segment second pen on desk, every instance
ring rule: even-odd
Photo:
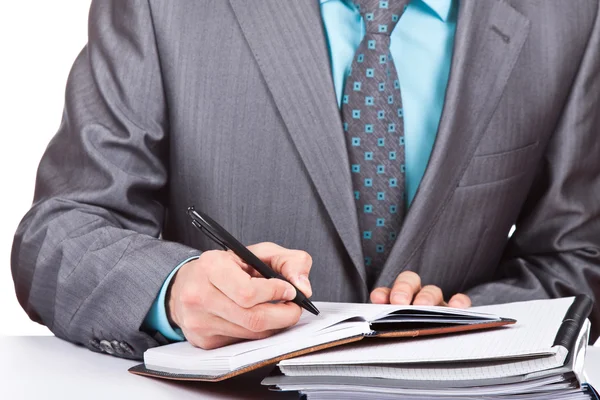
[[[241,243],[215,221],[207,215],[197,210],[192,205],[187,211],[193,225],[225,250],[231,250],[246,263],[267,279],[274,278],[280,279],[290,283],[284,276],[278,273],[268,266],[257,257]],[[319,315],[319,311],[305,295],[293,285],[296,290],[296,296],[292,301],[304,309],[315,315]]]

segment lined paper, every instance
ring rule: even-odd
[[[388,364],[450,362],[515,358],[520,356],[553,355],[558,351],[552,348],[556,334],[568,309],[573,302],[573,298],[535,301],[478,307],[474,310],[504,316],[518,320],[516,324],[492,330],[451,335],[440,337],[420,338],[400,341],[394,340],[372,340],[282,361],[280,365],[284,366],[301,365],[309,366],[314,365]]]
[[[567,354],[566,349],[561,349],[554,355],[537,358],[526,359],[518,361],[510,360],[452,364],[388,365],[375,364],[355,365],[310,365],[290,366],[280,365],[281,372],[288,376],[335,376],[358,377],[392,379],[418,381],[470,381],[488,379],[496,379],[510,377],[521,376],[562,366]]]

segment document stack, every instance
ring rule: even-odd
[[[454,333],[449,335],[397,340],[372,339],[362,341],[280,361],[274,373],[262,382],[275,390],[301,392],[308,400],[327,399],[505,399],[598,399],[597,393],[586,382],[583,367],[591,323],[587,319],[592,306],[591,300],[584,295],[570,298],[523,302],[473,308],[472,311],[503,316],[516,320],[515,324],[484,331]]]

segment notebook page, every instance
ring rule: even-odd
[[[402,306],[397,306],[386,304],[375,304],[353,303],[331,302],[323,302],[315,301],[314,305],[321,311],[321,315],[354,315],[363,317],[366,321],[370,321],[382,315],[384,315],[402,308]],[[309,317],[311,314],[304,310],[302,315],[308,314]]]
[[[483,319],[499,319],[496,315],[481,312],[474,309],[460,309],[448,307],[432,306],[399,305],[381,304],[344,303],[322,302],[314,302],[315,306],[324,314],[342,314],[359,315],[363,317],[368,321],[375,321],[384,318],[389,315],[397,312],[401,314],[402,311],[409,310],[413,313],[418,310],[433,313],[471,317]],[[305,315],[308,312],[304,311]]]
[[[454,364],[432,364],[408,365],[404,364],[396,365],[366,364],[359,367],[355,365],[312,365],[288,366],[280,365],[281,372],[288,376],[334,376],[377,378],[416,381],[469,381],[482,380],[497,379],[520,376],[532,373],[561,367],[567,355],[566,349],[562,349],[555,355],[537,358],[521,359],[517,361],[512,360],[490,361]]]
[[[326,341],[330,341],[349,337],[343,330],[350,329],[349,335],[355,335],[361,333],[368,333],[370,329],[364,318],[356,318],[366,308],[356,307],[345,307],[335,303],[314,303],[321,312],[317,317],[305,310],[296,325],[284,331],[265,339],[241,342],[213,350],[206,350],[194,347],[188,342],[184,342],[161,346],[147,350],[144,354],[144,362],[148,368],[163,371],[174,371],[178,370],[218,372],[228,371],[239,367],[241,363],[258,362],[268,358],[263,357],[265,349],[274,348],[291,343],[303,342],[303,346],[307,346],[324,343],[320,337],[327,334]],[[312,338],[307,345],[305,338]],[[340,323],[354,318],[354,321]],[[236,357],[242,359],[237,362]],[[338,331],[337,335],[331,333]],[[380,308],[374,307],[375,311]],[[357,304],[348,304],[354,306]]]
[[[341,399],[348,400],[364,400],[368,399],[387,400],[398,400],[398,394],[392,393],[366,393],[362,391],[353,391],[345,388],[334,391],[324,389],[318,390],[300,391],[305,395],[307,400],[337,400]],[[528,393],[522,395],[510,394],[510,400],[589,400],[593,397],[579,389],[569,389],[567,385],[567,389],[563,389],[552,387],[553,391]],[[446,400],[450,398],[445,394],[437,396],[429,395],[416,394],[412,395],[402,395],[402,400]],[[505,399],[505,397],[494,397],[490,396],[482,397],[474,397],[472,396],[460,397],[460,399],[481,400]],[[456,397],[451,398],[456,400]]]
[[[426,337],[401,341],[389,340],[366,340],[357,344],[336,348],[283,361],[279,365],[329,365],[386,363],[390,364],[464,361],[509,358],[527,355],[556,354],[552,347],[556,334],[566,312],[573,301],[573,298],[566,298],[479,307],[475,309],[518,320],[516,324],[491,330],[481,331],[438,337]]]
[[[412,387],[399,381],[367,378],[343,378],[333,379],[329,377],[301,377],[286,379],[289,377],[270,377],[263,380],[263,385],[275,385],[281,389],[299,391],[305,393],[318,390],[326,390],[338,394],[337,399],[345,397],[339,397],[340,391],[351,391],[362,394],[366,398],[365,393],[380,394],[393,394],[397,396],[403,396],[415,395],[428,400],[439,397],[448,399],[452,396],[456,396],[462,399],[479,399],[483,396],[505,396],[510,395],[510,397],[524,393],[547,392],[551,390],[562,390],[571,388],[572,382],[560,376],[552,376],[531,381],[476,387],[458,387],[454,388],[426,387]],[[540,399],[546,400],[549,398],[540,395]]]

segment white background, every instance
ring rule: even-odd
[[[16,299],[10,268],[10,254],[14,232],[20,220],[30,207],[32,199],[37,165],[46,146],[59,127],[64,101],[64,94],[67,77],[73,62],[87,41],[87,17],[91,0],[30,0],[26,1],[0,1],[0,134],[2,138],[0,151],[0,335],[39,335],[50,334],[48,329],[29,320]]]
[[[74,60],[87,41],[87,16],[91,0],[30,0],[26,1],[0,1],[0,134],[3,140],[0,149],[0,335],[34,335],[51,333],[44,327],[31,322],[16,300],[10,268],[10,254],[14,232],[20,220],[28,210],[32,201],[36,169],[40,158],[46,146],[59,127],[64,101],[65,83]]]

